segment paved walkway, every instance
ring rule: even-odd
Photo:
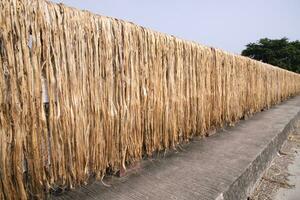
[[[200,140],[196,140],[187,145],[179,152],[171,154],[162,159],[158,159],[153,161],[144,161],[142,169],[134,173],[127,177],[121,178],[110,177],[103,181],[111,187],[104,186],[100,181],[54,198],[58,200],[66,199],[75,200],[79,199],[84,200],[106,200],[119,199],[125,200],[129,199],[138,200],[151,199],[149,200],[187,199],[191,200],[196,199],[208,200],[213,199],[245,199],[269,162],[270,162],[285,139],[291,126],[286,126],[290,121],[295,118],[300,110],[300,95],[268,110],[257,114],[247,120],[240,122],[234,127],[221,131],[210,137]]]

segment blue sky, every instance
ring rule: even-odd
[[[254,42],[263,37],[276,38],[287,37],[292,40],[300,40],[300,0],[228,0],[224,1],[220,0],[51,0],[54,2],[63,3],[70,6],[91,11],[98,14],[123,19],[154,30],[174,35],[181,38],[198,42],[198,43],[223,49],[227,51],[239,54],[245,47],[248,42]]]

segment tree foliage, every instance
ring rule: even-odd
[[[255,43],[251,43],[246,45],[246,49],[242,51],[242,55],[267,63],[295,72],[300,73],[300,41],[298,40],[294,41],[290,41],[286,38],[278,39],[272,39],[264,38]]]

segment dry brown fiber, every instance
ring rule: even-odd
[[[244,116],[267,108],[300,92],[300,75],[253,60],[149,30],[134,24],[111,18],[100,16],[40,0],[0,0],[0,179],[0,199],[42,199],[47,192],[58,186],[74,187],[86,183],[90,176],[103,177],[107,168],[118,170],[122,165],[141,159],[142,155],[150,155],[155,151],[176,147],[180,142],[187,141],[194,136],[203,136],[210,130],[226,124],[232,124]],[[46,80],[49,99],[49,114],[46,118],[42,97],[42,77]]]

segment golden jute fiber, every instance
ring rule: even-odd
[[[175,148],[177,144],[188,140],[194,136],[204,136],[209,130],[237,122],[242,117],[262,110],[280,102],[300,92],[300,75],[244,57],[233,55],[217,49],[207,47],[153,31],[121,20],[100,16],[40,0],[0,0],[0,7],[0,199],[42,199],[46,193],[57,187],[74,187],[86,183],[91,175],[101,180],[107,169],[116,170],[128,163],[140,160],[143,155],[151,155],[153,152],[169,148]],[[44,105],[43,93],[48,92],[49,105]]]

